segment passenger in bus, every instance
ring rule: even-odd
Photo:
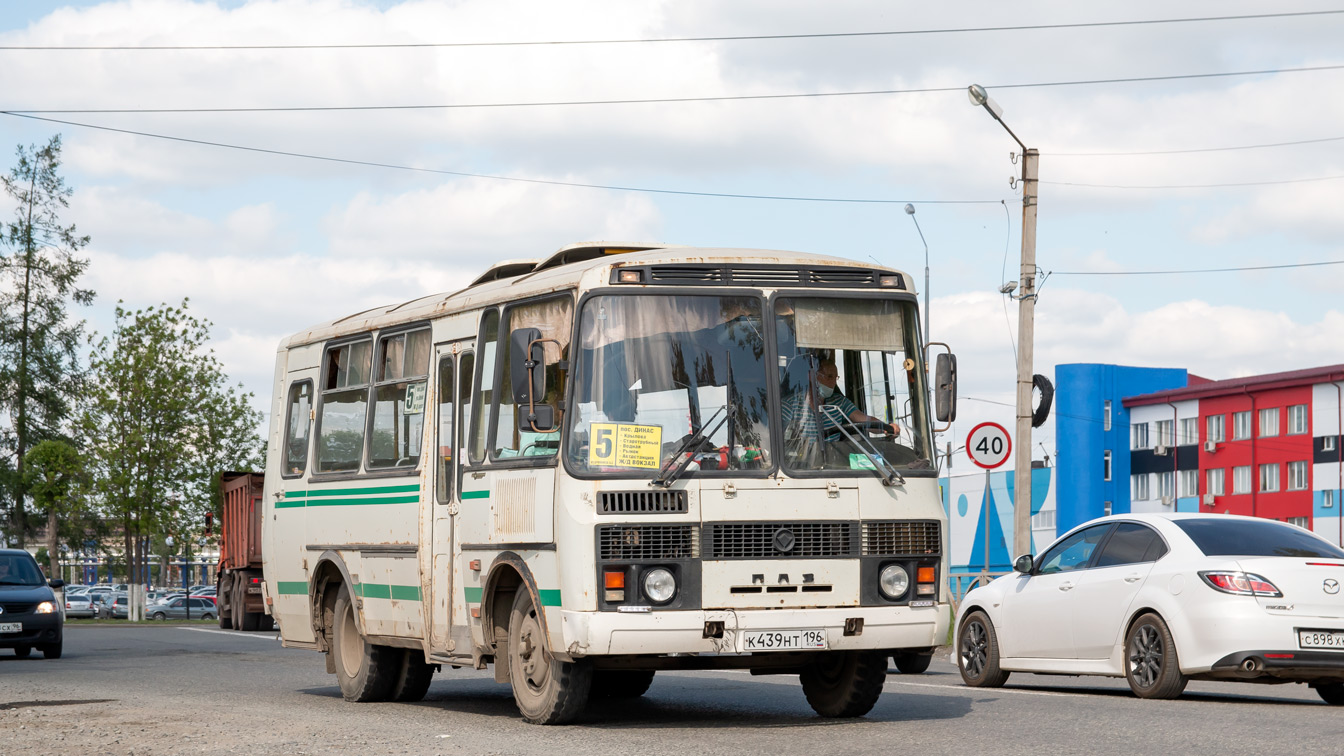
[[[820,407],[829,406],[835,407],[853,423],[871,422],[880,424],[889,429],[889,435],[895,436],[900,434],[900,427],[895,423],[889,423],[860,411],[837,387],[839,372],[836,363],[832,359],[823,359],[818,364],[814,374],[820,405],[817,412],[813,413],[813,403],[807,386],[784,399],[782,413],[788,435],[796,434],[804,438],[814,438],[820,435],[816,426],[816,415],[821,414],[824,431],[836,428],[838,424],[832,412],[823,411]]]

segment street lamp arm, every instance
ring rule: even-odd
[[[1024,154],[1028,148],[1016,135],[994,109],[990,108],[988,102],[982,105],[982,106],[1009,134],[1019,145],[1022,149]]]

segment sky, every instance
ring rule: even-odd
[[[1344,264],[1188,275],[1171,271],[1344,261],[1344,99],[1331,95],[1344,85],[1344,14],[1052,29],[948,30],[1338,11],[1344,3],[1148,2],[1103,5],[1068,2],[899,3],[852,0],[631,0],[402,2],[343,0],[54,2],[9,0],[0,5],[0,168],[13,165],[13,148],[63,135],[65,177],[75,192],[65,218],[91,237],[86,284],[99,294],[93,306],[75,308],[94,332],[109,332],[118,300],[132,308],[181,300],[214,323],[214,347],[231,376],[268,408],[276,344],[306,325],[460,286],[499,259],[541,257],[579,240],[620,240],[805,251],[879,262],[911,272],[922,293],[927,239],[932,340],[949,343],[959,357],[959,422],[939,440],[958,446],[978,421],[1013,422],[1017,305],[998,290],[1020,274],[1021,206],[1016,141],[964,92],[969,83],[985,85],[1013,132],[1041,153],[1034,372],[1052,377],[1057,363],[1098,362],[1182,368],[1217,379],[1342,362]],[[432,46],[444,43],[557,42],[868,32],[865,36],[598,44]],[[538,106],[522,103],[919,90],[939,91],[764,99]],[[505,178],[699,192],[878,201],[824,202],[689,196],[511,181]],[[30,48],[378,44],[391,48],[96,50]],[[484,104],[515,106],[238,112],[217,109]],[[1056,454],[1051,421],[1033,435],[1036,456]],[[1250,71],[1279,73],[1121,82],[1111,80]],[[149,109],[214,112],[86,112]],[[973,468],[957,454],[953,473]]]

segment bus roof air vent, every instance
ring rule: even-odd
[[[499,262],[493,265],[468,285],[475,286],[485,283],[519,276],[529,272],[536,268],[540,260],[536,259],[512,259]]]

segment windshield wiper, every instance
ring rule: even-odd
[[[666,463],[661,467],[657,476],[649,482],[651,486],[667,488],[684,472],[695,458],[695,453],[685,453],[690,449],[695,448],[704,443],[717,432],[732,414],[729,404],[717,409],[707,422],[713,422],[725,409],[730,411],[707,433],[703,432],[703,427],[696,429],[684,439]],[[684,453],[686,459],[682,459]]]
[[[891,486],[896,484],[905,485],[905,479],[896,469],[865,436],[852,434],[845,426],[849,423],[849,419],[840,408],[834,405],[823,405],[820,409],[825,416],[835,424],[835,429],[866,457],[873,466],[872,470],[881,480],[884,486]]]
[[[35,587],[41,585],[41,583],[32,583],[25,581],[4,580],[0,580],[0,585],[11,585]]]

